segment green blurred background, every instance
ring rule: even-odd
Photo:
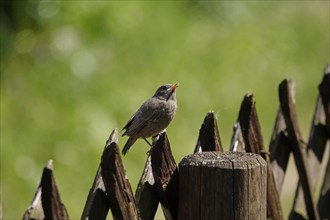
[[[4,219],[20,219],[32,200],[44,166],[48,159],[53,159],[56,179],[64,203],[72,219],[80,218],[87,196],[98,166],[105,141],[112,130],[123,126],[144,100],[150,97],[161,84],[180,82],[177,94],[179,108],[176,116],[168,129],[168,134],[177,164],[186,155],[192,153],[203,118],[210,109],[217,113],[220,133],[224,147],[228,151],[233,125],[236,120],[242,98],[247,91],[254,93],[257,101],[257,107],[266,146],[269,142],[279,104],[277,92],[278,83],[285,78],[292,78],[297,82],[296,103],[302,132],[307,141],[317,93],[317,87],[321,80],[324,66],[329,62],[329,1],[161,1],[44,1],[31,0],[27,1],[1,1],[1,199]],[[130,181],[134,192],[143,168],[148,148],[144,141],[138,141],[123,160]],[[293,168],[281,197],[285,213],[290,210],[297,177]],[[121,148],[127,137],[118,139]],[[157,218],[162,218],[162,214],[158,213]]]

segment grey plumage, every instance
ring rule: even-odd
[[[122,136],[130,136],[124,147],[122,151],[123,155],[125,155],[129,149],[135,142],[139,138],[143,138],[146,140],[147,137],[155,136],[165,129],[169,124],[175,115],[177,107],[176,92],[177,84],[166,84],[159,87],[153,96],[143,103],[137,111],[131,118],[124,127],[125,131]]]

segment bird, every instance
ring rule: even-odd
[[[178,86],[178,83],[174,84],[165,84],[159,87],[156,91],[153,96],[144,102],[136,112],[129,120],[126,124],[121,131],[125,130],[122,136],[126,135],[129,137],[125,145],[122,150],[122,154],[125,155],[138,138],[142,138],[151,146],[147,139],[149,137],[155,137],[167,127],[175,116],[177,108],[176,90]]]

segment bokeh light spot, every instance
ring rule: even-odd
[[[15,170],[17,175],[21,178],[27,180],[31,180],[35,178],[37,173],[36,170],[36,165],[34,161],[31,157],[27,156],[19,156],[15,161]]]
[[[74,56],[71,62],[71,67],[72,73],[76,76],[80,78],[83,78],[88,76],[92,74],[96,69],[96,61],[94,57],[94,55],[87,51],[83,51],[79,52]]]
[[[87,133],[89,134],[90,138],[96,141],[99,140],[103,140],[105,136],[106,137],[107,137],[111,130],[114,129],[117,124],[116,120],[102,108],[102,107],[95,104],[91,105],[89,102],[89,105],[81,105],[79,109],[78,113],[80,117],[86,120],[87,127]]]
[[[23,54],[28,53],[32,50],[35,45],[36,41],[36,37],[33,31],[29,29],[24,29],[26,30],[23,30],[17,34],[15,42],[15,48],[18,53]]]
[[[45,18],[49,18],[55,16],[59,11],[60,7],[60,3],[59,1],[55,1],[43,0],[39,2],[38,7],[38,12],[39,16]]]
[[[60,58],[64,55],[70,54],[73,51],[79,46],[80,42],[77,32],[74,27],[70,26],[64,26],[54,31],[51,47],[51,49],[55,56],[56,56]]]

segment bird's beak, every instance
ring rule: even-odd
[[[176,84],[175,84],[168,89],[175,91],[178,86],[179,86],[177,82]]]

